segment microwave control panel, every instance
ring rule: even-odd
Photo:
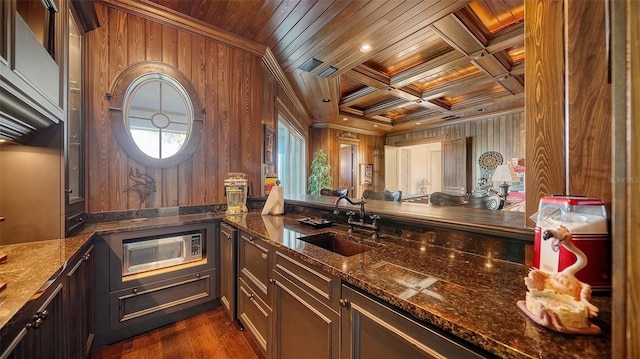
[[[195,235],[191,235],[191,255],[193,256],[197,256],[201,255],[202,251],[201,238],[203,237],[199,234]]]

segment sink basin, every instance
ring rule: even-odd
[[[346,257],[366,252],[375,248],[373,247],[356,242],[348,237],[347,235],[330,232],[317,234],[298,238],[301,240],[311,244],[317,246]]]

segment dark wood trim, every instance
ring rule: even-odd
[[[154,168],[165,168],[177,166],[191,157],[198,146],[202,136],[206,111],[201,102],[197,92],[190,80],[178,70],[164,63],[146,62],[131,65],[122,71],[115,79],[111,93],[106,95],[110,103],[109,113],[114,137],[127,154],[140,163]],[[185,88],[193,107],[193,116],[192,131],[186,143],[180,151],[169,158],[157,159],[149,157],[138,148],[125,125],[123,116],[125,95],[132,82],[142,75],[153,72],[162,73],[170,76]]]

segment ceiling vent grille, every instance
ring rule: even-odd
[[[328,68],[319,73],[319,76],[324,77],[326,77],[325,78],[329,76],[338,70],[338,69],[332,66],[329,66]]]
[[[308,60],[300,66],[298,68],[304,71],[309,72],[313,71],[316,68],[322,64],[323,64],[323,62],[319,60],[314,58],[311,58]]]
[[[459,118],[458,116],[454,115],[448,115],[450,116],[446,116],[441,119],[445,120],[450,120]]]

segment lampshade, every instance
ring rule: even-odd
[[[508,165],[498,165],[492,176],[492,182],[507,182],[520,181],[516,174],[514,170]]]

